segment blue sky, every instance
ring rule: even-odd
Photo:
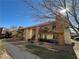
[[[30,17],[31,13],[32,10],[31,10],[25,6],[24,2],[21,0],[0,0],[0,27],[6,27],[19,26],[25,26],[25,27],[34,25],[38,23],[39,22],[36,22]],[[29,11],[31,12],[28,12]]]
[[[27,6],[24,4],[23,0],[0,0],[0,27],[10,27],[23,26],[25,27],[34,25],[40,23],[40,22],[34,20],[38,20],[31,17],[29,16],[31,16],[33,11]],[[73,23],[75,24],[74,20]],[[36,0],[33,1],[36,2]],[[41,0],[37,0],[39,1]],[[45,20],[44,19],[44,21],[45,21]]]

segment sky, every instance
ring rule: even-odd
[[[0,0],[0,27],[5,27],[9,28],[12,27],[17,27],[21,26],[26,27],[35,25],[41,22],[37,21],[34,20],[39,20],[31,17],[29,16],[31,16],[33,11],[27,6],[26,5],[23,1],[24,0]],[[34,2],[38,2],[35,0],[34,0]],[[74,20],[73,23],[75,24]],[[41,0],[37,0],[39,1]]]
[[[33,19],[30,17],[32,10],[30,10],[30,9],[26,7],[25,3],[21,0],[0,0],[0,27],[8,27],[6,28],[13,27],[23,26],[26,27],[31,26],[36,24],[40,22],[33,21],[36,19]],[[31,12],[28,12],[29,11]]]

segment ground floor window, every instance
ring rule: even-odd
[[[53,34],[41,34],[39,40],[43,42],[55,43],[57,43],[57,39],[54,39]]]

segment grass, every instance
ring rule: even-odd
[[[5,48],[3,40],[0,40],[0,55],[4,52]]]
[[[27,50],[26,48],[26,50],[42,58],[43,59],[73,59],[74,54],[71,53],[66,51],[59,51],[55,52],[57,51],[53,51],[46,49],[46,48],[33,45],[26,45]]]

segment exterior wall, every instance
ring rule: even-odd
[[[54,30],[53,34],[51,34],[52,30],[52,25],[50,24],[45,25],[47,24],[43,25],[41,25],[30,28],[28,28],[26,29],[26,33],[25,37],[26,35],[26,40],[29,39],[31,39],[33,35],[33,28],[35,29],[35,33],[34,31],[35,35],[35,42],[37,42],[39,37],[39,33],[41,33],[42,36],[40,37],[45,38],[45,34],[47,37],[47,39],[53,39],[55,37],[57,41],[58,39],[59,45],[65,45],[65,43],[68,44],[72,43],[71,42],[70,37],[70,33],[67,29],[69,25],[65,17],[63,17],[59,15],[59,16],[56,17],[56,20],[54,26],[55,24],[55,30],[54,28],[55,32]],[[47,29],[45,28],[43,27],[47,27]],[[46,29],[45,31],[43,30]],[[44,32],[46,33],[43,33]],[[49,32],[51,33],[48,33]]]
[[[57,37],[59,45],[65,45],[64,36],[64,26],[62,25],[64,25],[62,20],[64,20],[60,17],[62,16],[57,15],[56,18],[56,29]]]
[[[31,37],[32,33],[31,35],[32,30],[28,29],[25,29],[25,39],[26,41],[31,38]]]
[[[34,29],[36,29],[35,36],[35,42],[38,42],[39,36],[39,30],[40,28],[38,26]]]
[[[29,36],[28,37],[29,32],[28,34],[28,29],[25,29],[24,31],[25,35],[25,39],[27,42],[27,40]]]
[[[24,32],[25,32],[25,40],[30,39],[31,39],[34,34],[35,34],[35,39],[37,42],[38,38],[40,38],[39,32],[40,33],[41,32],[41,38],[45,39],[45,34],[47,37],[47,39],[53,39],[53,34],[45,32],[46,33],[42,33],[40,30],[43,30],[44,27],[47,27],[48,28],[48,32],[52,30],[52,27],[49,23],[48,25],[40,26],[39,26],[32,28],[26,28]]]
[[[58,15],[56,18],[56,31],[58,35],[58,37],[57,35],[58,39],[59,45],[71,44],[70,32],[68,28],[69,26],[67,19],[65,17]]]
[[[69,29],[66,29],[64,32],[65,43],[67,44],[71,44],[72,42],[71,41],[71,37]]]
[[[25,32],[25,40],[33,38],[32,37],[32,29],[26,29]]]
[[[44,33],[43,35],[42,33],[41,38],[43,38],[44,40],[45,37]]]
[[[32,31],[34,30],[30,29],[29,32],[29,39],[31,39],[33,35],[32,36]]]
[[[17,33],[17,31],[12,31],[12,35],[16,35]]]

